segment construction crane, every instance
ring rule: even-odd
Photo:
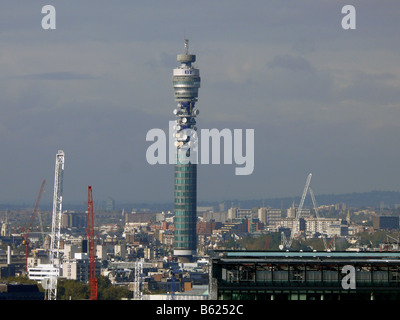
[[[88,226],[87,231],[89,251],[90,275],[90,300],[97,300],[97,281],[95,273],[95,254],[94,231],[94,217],[93,202],[92,189],[90,185],[88,188]]]
[[[25,258],[26,268],[25,266],[26,273],[28,270],[28,265],[29,245],[29,235],[31,231],[33,222],[35,217],[41,196],[41,195],[43,191],[46,180],[44,179],[41,185],[39,193],[37,197],[36,202],[33,213],[31,217],[30,223],[28,229],[25,231],[24,227],[21,228],[21,232],[22,242],[25,246],[26,247]]]
[[[317,220],[320,220],[320,218],[318,210],[317,202],[316,202],[313,190],[309,186],[309,191],[312,199],[314,210],[316,214]],[[328,251],[328,245],[326,239],[324,235],[322,235],[323,242],[325,250]]]
[[[285,232],[282,231],[281,234],[281,245],[279,245],[279,247],[282,251],[285,248],[289,248],[289,242],[286,237]]]
[[[310,173],[307,178],[305,187],[304,188],[299,207],[298,208],[295,220],[297,222],[299,222],[301,216],[305,198],[309,187],[312,175],[311,173]],[[281,249],[290,249],[295,235],[294,228],[293,226],[292,230],[291,235],[289,240],[286,239],[283,232],[281,233],[282,237],[280,248]]]
[[[334,235],[327,246],[327,250],[330,250],[331,247],[334,252],[336,249],[335,243],[336,235],[335,236]]]
[[[142,282],[143,266],[143,262],[139,260],[135,262],[135,271],[134,290],[134,300],[141,300],[143,299],[142,288]]]
[[[38,215],[40,227],[42,239],[43,246],[44,246],[45,240],[45,235],[43,227],[42,217],[40,211],[40,209],[37,213]],[[45,194],[45,191],[44,192]]]
[[[399,243],[400,239],[399,238],[395,238],[387,234],[386,233],[386,238],[387,238],[385,246],[387,252],[388,248],[389,250],[389,245],[391,245],[391,250],[394,251],[399,251]],[[394,242],[390,242],[390,239],[396,241]],[[372,246],[372,243],[371,244]]]
[[[172,264],[170,269],[171,271],[171,293],[170,300],[175,300],[175,294],[176,288],[175,289],[176,278],[175,280],[176,268],[175,262],[173,259]]]
[[[264,249],[263,250],[265,251],[270,249],[270,239],[268,235],[266,238],[266,240],[264,245]]]
[[[52,228],[50,237],[51,237],[49,257],[50,259],[50,263],[53,269],[54,273],[49,279],[48,284],[46,290],[46,294],[47,300],[56,300],[57,294],[57,285],[60,266],[60,250],[59,252],[60,244],[61,228],[62,206],[63,177],[64,170],[65,156],[64,151],[59,150],[56,156],[54,186],[53,206],[52,217]]]

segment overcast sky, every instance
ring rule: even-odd
[[[77,0],[21,1],[2,0],[0,8],[0,203],[21,202],[34,204],[43,179],[47,180],[43,202],[52,200],[55,156],[59,149],[65,150],[64,203],[84,203],[87,198],[87,186],[92,185],[94,200],[101,201],[110,196],[118,202],[173,202],[173,165],[148,165],[145,152],[152,142],[146,142],[146,133],[154,127],[168,131],[168,120],[174,120],[173,109],[172,69],[177,66],[176,55],[183,52],[183,38],[190,38],[190,52],[196,54],[201,77],[198,107],[200,111],[197,121],[199,128],[255,129],[255,168],[250,176],[235,176],[235,165],[198,165],[198,200],[258,199],[301,195],[308,173],[314,173],[311,183],[316,194],[359,192],[378,190],[398,191],[400,183],[400,18],[400,1],[351,1],[298,0],[288,1],[131,1]],[[356,12],[356,30],[343,30],[341,8],[347,4],[355,5]],[[56,30],[43,30],[41,8],[49,3],[56,8]]]

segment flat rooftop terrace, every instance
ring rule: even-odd
[[[214,259],[235,260],[280,260],[284,259],[295,260],[347,260],[345,261],[354,260],[368,260],[386,261],[393,260],[400,263],[400,251],[385,251],[381,252],[377,251],[332,251],[328,252],[316,251],[226,251],[220,250],[222,251],[215,251],[213,257]]]
[[[211,262],[210,283],[212,288],[210,292],[213,299],[241,299],[245,300],[262,299],[304,299],[309,300],[336,299],[374,299],[381,300],[400,299],[400,252],[358,251],[334,251],[328,252],[306,251],[228,251],[220,250],[214,252]],[[346,285],[351,277],[354,281],[354,288],[347,289]]]

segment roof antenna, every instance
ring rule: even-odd
[[[188,55],[189,41],[188,39],[184,39],[184,51],[185,49],[184,54],[187,55]]]

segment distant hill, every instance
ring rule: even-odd
[[[347,208],[355,208],[368,207],[379,208],[380,206],[393,208],[396,204],[400,204],[400,192],[392,191],[374,191],[359,193],[337,194],[315,195],[318,205],[328,205],[340,203],[345,203]],[[289,208],[292,204],[294,200],[297,207],[300,201],[300,196],[296,197],[287,197],[263,199],[245,200],[239,200],[235,199],[218,202],[199,201],[197,206],[206,207],[214,207],[218,212],[219,204],[223,203],[226,210],[232,206],[240,206],[242,208],[249,208],[260,207],[263,205],[275,208],[279,208],[283,207],[285,209]],[[123,209],[130,210],[130,208],[136,208],[139,210],[142,208],[146,208],[152,211],[173,211],[173,202],[169,203],[155,203],[151,204],[147,203],[125,204],[117,204],[117,207]],[[312,207],[312,203],[310,195],[308,193],[304,205],[306,207]]]
[[[337,194],[315,195],[316,201],[318,205],[328,205],[340,203],[345,203],[347,208],[351,208],[370,207],[379,208],[380,206],[393,208],[396,205],[400,205],[400,192],[392,191],[374,191],[359,193]],[[299,195],[298,197],[291,197],[273,198],[261,200],[234,200],[224,201],[225,205],[225,209],[231,207],[232,205],[237,206],[240,204],[240,208],[248,208],[259,207],[263,205],[275,208],[282,208],[286,209],[290,207],[294,200],[297,207],[301,199]],[[307,194],[304,205],[306,207],[311,207],[312,203],[311,196]],[[206,206],[206,202],[199,204]],[[211,201],[208,205],[212,205]],[[218,206],[218,203],[213,204]]]
[[[328,205],[340,203],[345,203],[347,208],[352,208],[371,207],[376,208],[385,207],[394,208],[395,205],[400,205],[400,192],[394,191],[374,191],[359,193],[335,194],[315,195],[318,205]],[[219,204],[223,203],[226,210],[232,206],[239,206],[242,208],[249,208],[260,207],[263,205],[275,208],[281,208],[288,209],[294,200],[297,207],[300,201],[300,196],[297,197],[287,197],[249,200],[241,200],[233,199],[217,202],[199,201],[198,206],[208,207],[206,206],[214,207],[218,212]],[[146,210],[154,212],[169,211],[173,211],[173,200],[169,203],[116,203],[116,209],[120,210],[124,209],[129,212],[134,208],[140,211]],[[30,208],[30,205],[18,205],[0,204],[0,210]],[[82,204],[66,204],[62,206],[66,210],[85,210]],[[306,207],[312,207],[312,201],[308,193],[304,205]],[[51,210],[51,205],[41,204],[41,210]]]

